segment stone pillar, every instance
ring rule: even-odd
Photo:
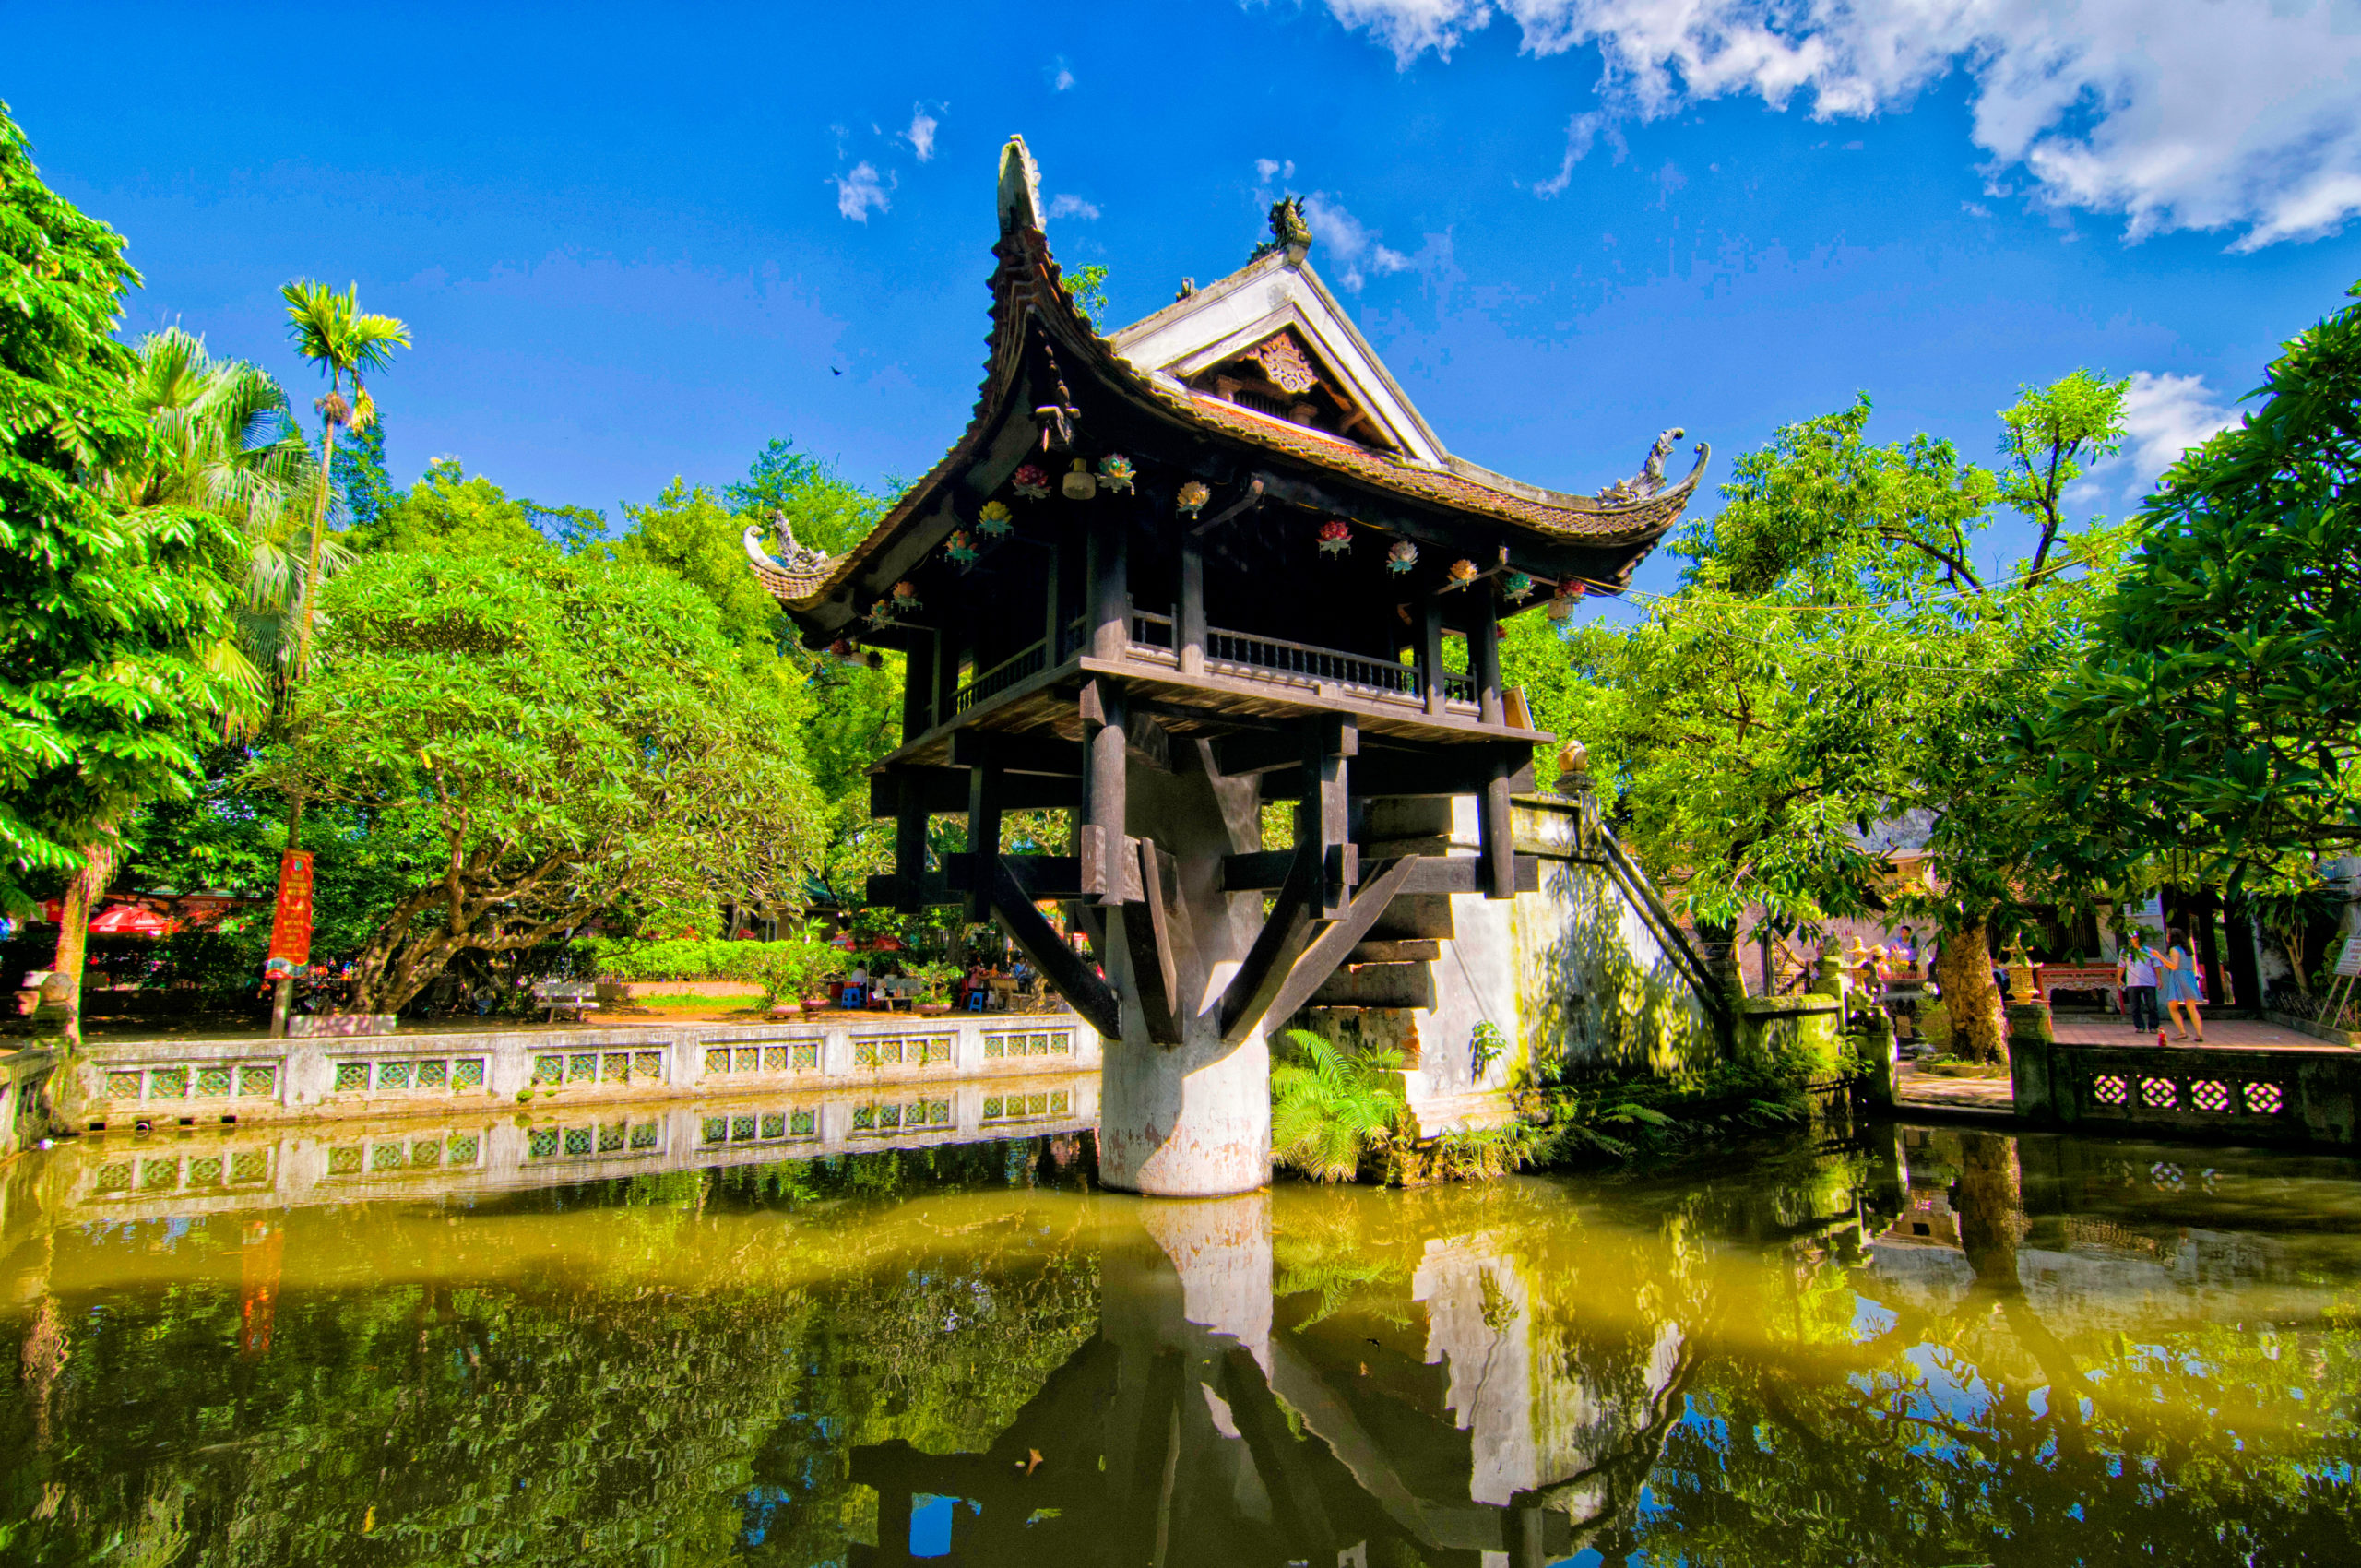
[[[1151,1042],[1132,979],[1128,941],[1113,929],[1103,949],[1109,980],[1121,998],[1122,1038],[1107,1043],[1101,1069],[1100,1177],[1109,1187],[1162,1196],[1212,1196],[1251,1192],[1267,1185],[1270,1172],[1269,1057],[1260,1026],[1234,1046],[1220,1040],[1218,992],[1248,951],[1262,922],[1260,894],[1222,891],[1222,856],[1260,849],[1259,791],[1254,778],[1220,778],[1206,772],[1198,745],[1174,745],[1171,772],[1134,766],[1129,771],[1125,817],[1130,835],[1158,844],[1178,861],[1178,894],[1170,922],[1182,1044],[1163,1047]],[[1108,910],[1109,923],[1149,918],[1144,905],[1131,904]]]

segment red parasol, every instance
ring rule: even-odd
[[[139,905],[118,904],[110,906],[88,922],[88,931],[94,935],[160,937],[168,934],[172,928],[171,922],[154,911]]]

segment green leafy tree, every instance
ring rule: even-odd
[[[298,694],[285,743],[266,755],[252,782],[399,823],[439,846],[434,876],[407,889],[359,955],[356,1003],[364,1011],[396,1010],[462,951],[497,952],[536,945],[621,900],[762,903],[800,878],[813,850],[810,790],[790,753],[793,712],[763,688],[744,682],[709,605],[662,574],[545,554],[514,560],[404,554],[374,557],[332,585],[323,666]]]
[[[2017,739],[2029,789],[2065,793],[2087,831],[2048,848],[2119,867],[2167,850],[2194,856],[2206,878],[2236,882],[2275,875],[2288,854],[2326,855],[2361,843],[2361,303],[2302,331],[2270,367],[2243,422],[2183,456],[2143,506],[2140,549],[2095,618],[2088,649],[2046,709],[2032,713]]]
[[[843,478],[831,465],[811,454],[798,451],[791,440],[773,438],[753,463],[746,480],[725,487],[721,498],[731,512],[765,521],[777,512],[790,520],[801,543],[825,552],[840,552],[865,537],[885,510],[889,498],[869,493]]]
[[[123,260],[121,237],[55,196],[41,181],[21,132],[0,108],[0,544],[7,562],[0,576],[0,901],[21,908],[30,876],[65,879],[67,911],[55,967],[79,978],[83,919],[112,876],[120,825],[137,802],[185,792],[198,774],[197,748],[236,706],[240,693],[211,660],[227,638],[242,552],[237,534],[216,512],[177,504],[143,505],[109,497],[103,476],[157,463],[157,435],[128,392],[137,362],[112,335],[135,273]]]
[[[2063,896],[2065,866],[2037,851],[2069,816],[2058,795],[2010,790],[2006,740],[2021,714],[2040,707],[2076,646],[2092,592],[2119,558],[2121,533],[2097,528],[2064,534],[2050,527],[2085,456],[2112,449],[2123,386],[2082,375],[2026,395],[2000,416],[2013,468],[2005,479],[1961,460],[1952,445],[1922,435],[1887,445],[1869,440],[1869,401],[1781,430],[1769,446],[1740,460],[1719,515],[1691,529],[1674,549],[1690,562],[1681,590],[1629,632],[1592,625],[1569,639],[1573,665],[1589,689],[1545,694],[1541,721],[1597,742],[1596,765],[1643,856],[1702,924],[1726,926],[1750,909],[1774,931],[1813,932],[1830,920],[1882,909],[1938,921],[1937,970],[1963,1052],[1996,1058],[2004,1034],[1990,973],[1994,920],[2011,905]],[[2035,552],[2065,556],[1987,582],[1972,552],[1995,504],[2022,508],[2041,531]],[[1916,821],[1929,831],[1930,881],[1897,884],[1869,837],[1875,824]],[[2039,443],[2054,438],[2069,449],[2045,456]]]
[[[468,475],[459,458],[443,456],[431,461],[424,475],[369,521],[357,521],[342,537],[354,552],[433,552],[492,557],[524,556],[552,550],[551,542],[534,522],[535,504],[512,497],[486,477]]]

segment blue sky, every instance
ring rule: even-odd
[[[2284,338],[2337,304],[2360,267],[2361,30],[2355,0],[1857,0],[1833,21],[1743,0],[1318,0],[1243,4],[1135,6],[380,7],[331,18],[314,8],[1,5],[0,86],[52,184],[125,233],[148,284],[131,305],[132,332],[176,320],[312,394],[284,344],[276,289],[292,275],[359,282],[365,304],[407,319],[417,347],[376,384],[398,481],[444,453],[536,500],[605,507],[650,497],[672,476],[724,483],[772,436],[790,436],[866,482],[923,471],[965,425],[981,365],[996,148],[1021,131],[1039,159],[1060,259],[1109,265],[1113,315],[1128,321],[1243,263],[1278,190],[1311,198],[1319,267],[1449,445],[1469,458],[1543,484],[1586,492],[1631,470],[1659,428],[1679,423],[1726,458],[1868,389],[1886,437],[1929,430],[1984,457],[2016,387],[2086,366],[2138,376],[2132,453],[2088,489],[2087,505],[2118,512],[2181,443],[2214,425]],[[333,61],[333,89],[314,93],[274,41],[313,39]]]

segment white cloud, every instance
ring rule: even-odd
[[[1448,234],[1430,234],[1418,253],[1406,254],[1382,244],[1378,232],[1369,229],[1336,199],[1323,192],[1314,192],[1303,199],[1303,215],[1316,244],[1339,269],[1336,280],[1348,291],[1357,291],[1364,286],[1368,272],[1390,274],[1411,270],[1430,271],[1449,265],[1453,258],[1452,243]]]
[[[1066,57],[1060,55],[1053,62],[1049,72],[1052,90],[1060,92],[1068,90],[1074,87],[1076,79]]]
[[[1504,14],[1520,27],[1525,53],[1544,56],[1595,45],[1604,66],[1599,89],[1608,115],[1654,119],[1694,101],[1752,93],[1776,110],[1803,96],[1815,118],[1860,117],[1906,106],[1916,92],[1958,70],[1972,78],[1972,138],[1997,172],[2018,168],[2032,175],[2035,198],[2052,206],[2122,214],[2129,239],[2174,229],[2236,231],[2237,250],[2330,233],[2361,209],[2361,32],[2349,0],[1325,0],[1339,22],[1372,33],[1406,66],[1430,50],[1445,60],[1463,39]],[[1560,173],[1534,186],[1544,196],[1560,192],[1600,129],[1576,115]]]
[[[1282,180],[1292,180],[1296,169],[1291,160],[1282,160],[1265,158],[1256,160],[1255,166],[1259,182],[1266,186],[1275,178]]]
[[[2134,372],[2123,400],[2127,457],[2142,486],[2152,483],[2187,450],[2236,422],[2237,415],[2229,406],[2216,398],[2201,375]]]
[[[1575,165],[1586,157],[1595,141],[1603,135],[1614,148],[1616,162],[1621,162],[1628,149],[1619,127],[1606,113],[1596,111],[1574,114],[1568,124],[1566,148],[1558,173],[1535,184],[1536,194],[1547,199],[1561,194],[1569,186]]]
[[[1100,218],[1100,208],[1096,205],[1081,197],[1069,194],[1059,194],[1051,197],[1045,216],[1050,219],[1072,217],[1089,220]]]
[[[865,160],[857,164],[848,174],[830,177],[837,188],[837,208],[844,218],[865,223],[871,211],[884,212],[891,209],[888,192],[894,178],[889,174],[883,183],[875,168]]]
[[[909,143],[918,160],[922,163],[930,160],[933,155],[936,133],[939,124],[938,118],[928,113],[925,104],[914,105],[913,118],[903,138]]]

